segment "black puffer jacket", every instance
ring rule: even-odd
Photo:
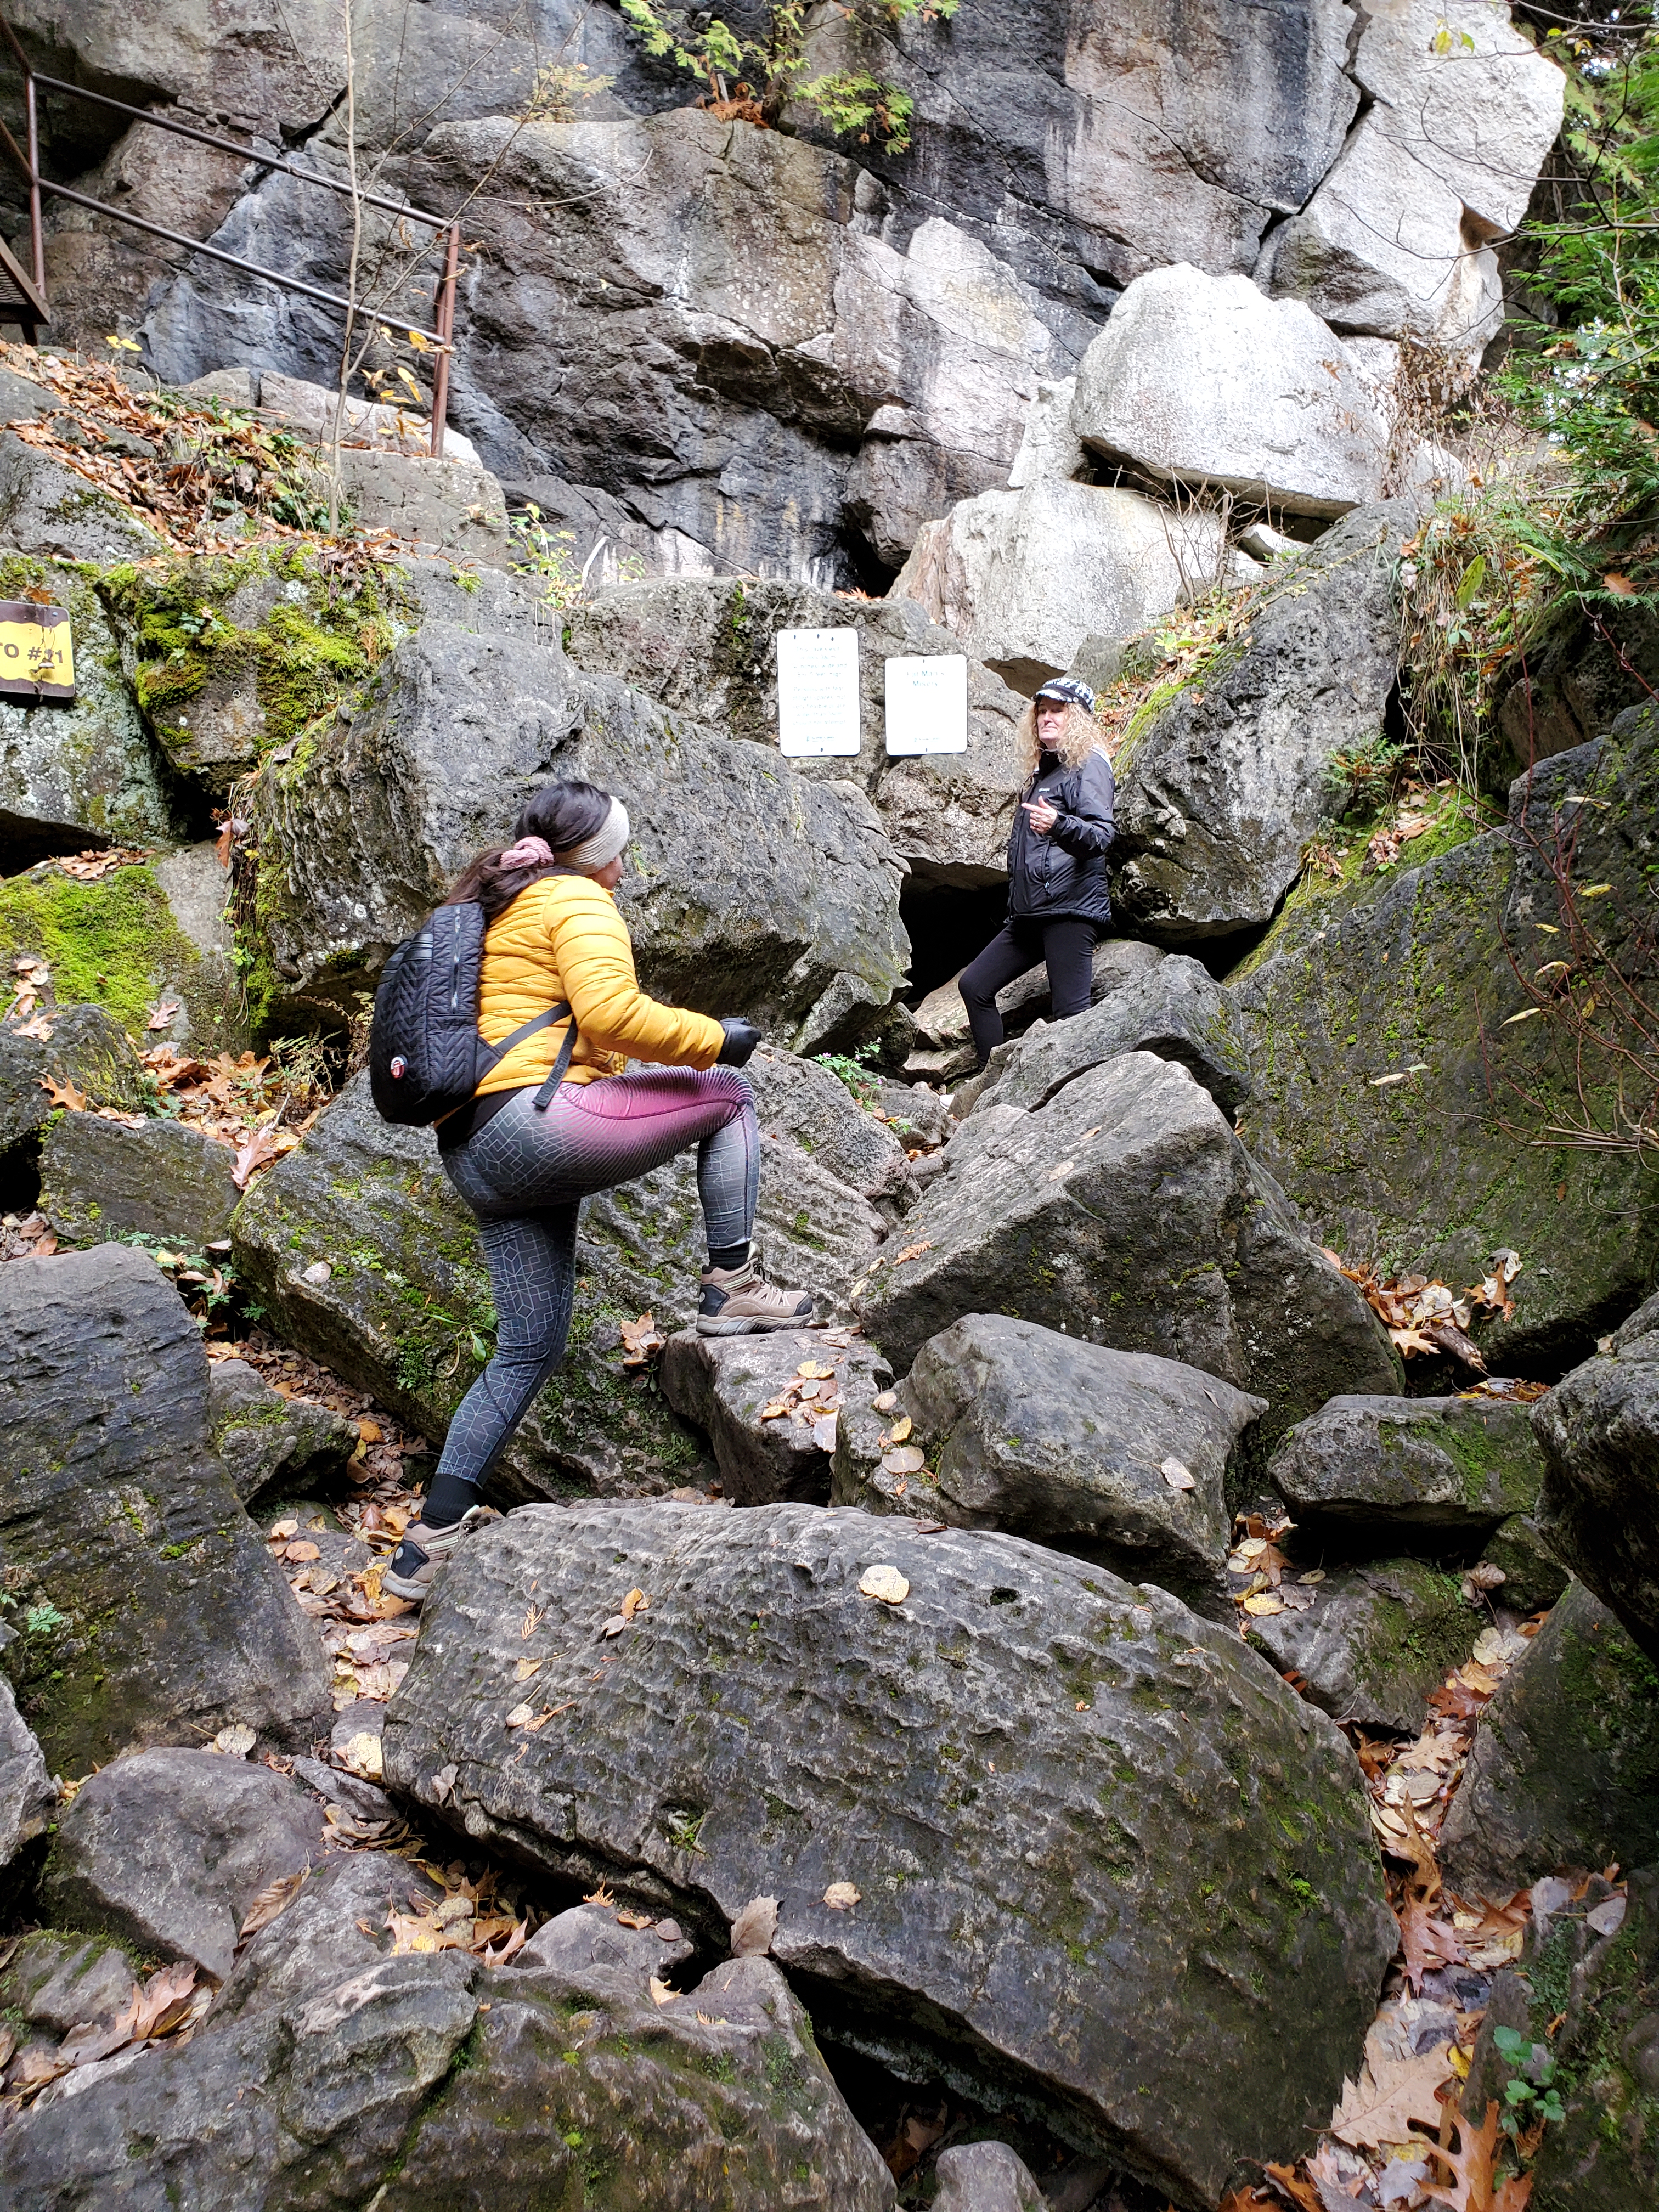
[[[1058,820],[1047,836],[1034,831],[1023,805],[1018,808],[1008,845],[1009,918],[1085,918],[1105,924],[1111,918],[1105,861],[1114,837],[1114,778],[1105,754],[1096,750],[1078,768],[1067,769],[1054,755],[1044,753],[1021,799],[1046,799],[1058,809]]]

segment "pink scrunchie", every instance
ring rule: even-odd
[[[499,865],[505,869],[515,870],[553,865],[555,858],[553,850],[542,837],[532,835],[524,838],[501,853]]]

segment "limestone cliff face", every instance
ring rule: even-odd
[[[360,0],[355,10],[356,134],[379,181],[442,212],[465,204],[471,265],[461,311],[452,417],[505,483],[575,528],[580,550],[635,549],[654,573],[763,573],[831,586],[878,583],[902,565],[924,522],[1006,480],[1039,385],[1070,375],[1127,283],[1177,262],[1310,301],[1335,331],[1477,348],[1489,333],[1498,291],[1490,240],[1511,225],[1559,124],[1561,77],[1483,0],[965,0],[956,18],[873,37],[836,19],[811,32],[811,68],[866,67],[907,87],[915,103],[912,151],[841,144],[803,112],[773,132],[690,106],[694,81],[642,56],[617,11],[566,0]],[[343,173],[345,59],[335,0],[175,0],[159,20],[106,0],[17,0],[9,16],[44,68],[148,108],[211,121]],[[234,362],[332,381],[339,338],[328,311],[58,202],[47,253],[57,343],[99,344],[116,321],[140,331],[162,376],[182,381]],[[146,216],[336,290],[349,248],[345,203],[55,94],[46,100],[47,172]],[[549,60],[610,82],[564,102],[572,119],[521,120]],[[412,276],[393,305],[415,320],[429,296],[430,266]],[[395,267],[399,242],[370,223],[370,264]],[[1436,52],[1439,27],[1455,17],[1453,52]]]

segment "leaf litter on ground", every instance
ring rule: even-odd
[[[1352,2212],[1356,2205],[1423,2212],[1437,2202],[1458,2212],[1524,2212],[1532,2184],[1526,2165],[1542,2135],[1517,2144],[1498,2132],[1495,2104],[1477,2124],[1456,2108],[1485,2009],[1484,1990],[1492,1975],[1516,1962],[1529,1920],[1584,1893],[1592,1876],[1547,1880],[1506,1898],[1463,1897],[1443,1887],[1436,1845],[1485,1709],[1547,1616],[1525,1620],[1499,1615],[1471,1637],[1471,1653],[1429,1696],[1423,1729],[1411,1741],[1372,1735],[1353,1723],[1343,1724],[1357,1753],[1400,1937],[1399,1950],[1355,2075],[1346,2077],[1341,2099],[1310,2152],[1265,2167],[1262,2187],[1233,2193],[1221,2212],[1240,2212],[1273,2196],[1306,2212]],[[1285,1589],[1292,1569],[1279,1548],[1293,1524],[1254,1514],[1239,1517],[1228,1565],[1237,1603],[1256,1585]],[[1623,1908],[1615,1893],[1607,1918]]]

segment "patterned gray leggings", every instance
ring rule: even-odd
[[[497,1349],[453,1417],[427,1510],[434,1525],[447,1525],[475,1500],[455,1486],[482,1483],[564,1350],[572,1313],[577,1223],[581,1199],[660,1167],[693,1142],[698,1146],[698,1183],[708,1243],[716,1249],[747,1241],[752,1229],[758,1188],[759,1133],[749,1084],[738,1071],[719,1066],[706,1072],[659,1068],[562,1086],[544,1114],[533,1110],[533,1091],[524,1090],[465,1144],[443,1156],[450,1180],[477,1215],[497,1314]]]

